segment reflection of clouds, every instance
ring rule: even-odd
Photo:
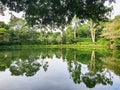
[[[20,58],[18,61],[13,61],[10,66],[12,66],[16,67],[22,66],[21,60],[22,61]],[[19,66],[18,65],[17,63],[19,62]]]
[[[45,59],[41,59],[37,57],[36,59],[32,58],[33,59],[29,58],[31,60],[25,60],[19,59],[17,60],[12,62],[9,68],[10,68],[10,70],[13,76],[14,75],[20,75],[31,76],[35,75],[38,70],[42,67],[45,72],[47,71],[49,64],[48,66],[48,61],[45,60],[47,59],[43,60]]]
[[[32,76],[39,70],[40,64],[35,62],[35,60],[34,59],[30,60],[24,60],[20,59],[16,61],[13,61],[11,65],[10,66],[10,70],[13,76],[14,75],[21,75]]]
[[[81,62],[81,72],[84,74],[89,72],[88,69],[88,65],[82,64]]]
[[[37,90],[49,89],[54,90],[85,90],[89,88],[92,88],[96,90],[101,90],[101,86],[102,88],[102,90],[106,90],[110,87],[117,87],[116,84],[119,83],[120,85],[120,80],[118,76],[113,72],[109,70],[109,72],[107,70],[102,67],[103,63],[99,61],[99,58],[102,56],[99,56],[97,52],[96,57],[96,62],[95,66],[96,70],[93,70],[93,72],[90,71],[89,67],[91,56],[91,52],[89,53],[84,52],[75,50],[75,53],[74,50],[66,50],[69,52],[64,53],[64,61],[62,58],[63,52],[58,52],[61,54],[56,54],[59,56],[56,56],[55,51],[51,50],[49,53],[47,49],[45,53],[45,51],[41,49],[41,50],[37,52],[37,51],[30,53],[30,51],[24,52],[16,52],[11,54],[11,51],[4,63],[1,61],[2,65],[6,66],[7,65],[5,72],[0,72],[0,83],[1,85],[4,84],[3,87],[0,87],[0,90],[4,90],[2,89],[6,87],[11,87],[12,90],[13,90],[12,86],[13,87],[17,90],[19,90],[17,88],[28,90],[33,89],[33,88]],[[0,58],[4,57],[5,53],[2,52],[1,55],[2,57]],[[47,56],[52,55],[52,58]],[[8,82],[13,84],[8,85]],[[45,57],[43,58],[42,59],[42,54]],[[12,68],[13,71],[10,72],[11,68]],[[111,74],[112,78],[110,77],[109,73]],[[9,73],[13,73],[13,75],[9,75],[11,74]],[[15,77],[16,72],[18,73]],[[114,82],[112,86],[112,81]],[[21,87],[17,86],[20,85],[21,85]],[[23,83],[25,84],[27,85],[23,85]],[[109,59],[108,59],[109,61],[111,60]],[[6,79],[3,78],[7,77],[6,78]],[[16,87],[13,86],[16,85]],[[75,58],[73,57],[76,56]],[[3,64],[6,63],[5,65]],[[98,68],[99,67],[100,67],[102,68]],[[30,77],[25,77],[28,76]],[[55,89],[58,88],[60,89]],[[9,67],[9,71],[8,69]],[[15,75],[14,73],[15,71]],[[2,82],[3,80],[3,84]],[[104,85],[105,83],[105,87]]]

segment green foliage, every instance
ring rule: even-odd
[[[77,36],[78,37],[74,38],[74,32],[71,27],[72,26],[68,26],[62,33],[50,31],[42,30],[38,32],[37,29],[39,29],[39,27],[31,27],[28,25],[27,25],[25,20],[22,20],[17,18],[13,18],[7,26],[9,26],[9,29],[4,28],[0,28],[1,29],[0,32],[1,35],[0,36],[1,39],[0,44],[3,45],[13,45],[11,44],[17,45],[15,44],[19,45],[23,44],[24,45],[34,44],[47,45],[51,45],[55,44],[53,45],[62,44],[73,44],[77,43],[75,44],[86,45],[92,45],[93,43],[91,41],[90,35],[89,28],[88,24],[84,24],[80,25],[77,29]],[[108,42],[102,39],[100,40],[99,41],[100,37],[98,37],[98,38],[98,42],[95,44],[107,45]],[[102,29],[100,27],[97,34],[98,35],[99,35]],[[1,26],[3,26],[2,24]],[[19,28],[16,28],[17,27]]]
[[[8,34],[6,29],[4,28],[0,28],[0,44],[4,44],[4,43],[9,41],[9,34]]]
[[[9,9],[17,12],[24,11],[25,13],[25,19],[27,20],[23,20],[15,17],[10,20],[9,26],[6,25],[2,22],[0,22],[0,28],[5,28],[9,34],[8,36],[11,36],[7,39],[6,39],[8,42],[8,44],[35,44],[33,43],[45,45],[46,44],[71,44],[79,42],[82,42],[84,39],[85,38],[90,38],[90,30],[92,32],[93,30],[92,41],[94,42],[96,38],[96,35],[98,40],[101,33],[102,28],[98,28],[98,23],[101,21],[105,21],[108,19],[107,16],[110,12],[112,9],[113,8],[105,5],[105,4],[107,1],[112,2],[115,0],[99,0],[101,1],[95,0],[84,0],[86,1],[80,0],[68,0],[70,1],[64,0],[24,0],[26,1],[20,0],[3,0],[1,2],[4,8],[4,5],[8,7],[9,7]],[[65,30],[67,31],[63,31],[62,35],[57,33],[49,32],[38,32],[34,30],[36,30],[34,27],[35,24],[39,24],[44,27],[49,26],[53,28],[59,26],[63,26],[63,27],[69,24],[72,20],[75,15],[76,17],[76,19],[75,20],[80,18],[81,20],[80,24],[83,22],[81,21],[92,21],[93,24],[96,24],[94,25],[92,25],[92,29],[86,24],[81,25],[77,28],[77,34],[76,32],[76,28],[73,32],[70,26]],[[115,27],[113,28],[115,29],[119,29],[119,25]],[[32,27],[28,26],[30,25],[34,26]],[[84,40],[86,41],[88,39]],[[120,17],[115,17],[118,18]],[[28,23],[25,22],[27,21]],[[82,37],[83,39],[81,40]]]
[[[112,2],[115,0],[99,0],[101,1],[95,0],[68,0],[70,1],[64,0],[24,0],[26,1],[22,0],[1,0],[2,4],[8,6],[10,9],[11,10],[18,12],[23,11],[25,11],[25,17],[28,23],[32,25],[37,24],[39,22],[45,25],[47,24],[51,25],[52,24],[60,26],[60,25],[64,25],[70,23],[74,15],[75,15],[80,18],[85,19],[92,19],[93,21],[97,21],[106,20],[107,18],[107,13],[108,15],[112,8],[108,6],[105,5],[106,2]],[[69,20],[66,20],[66,16],[67,18]]]
[[[63,31],[62,35],[63,33],[63,38],[62,36],[63,40],[63,44],[64,43],[68,44],[73,43],[73,39],[74,39],[73,33],[70,27],[69,27],[64,31]]]
[[[80,25],[77,30],[77,37],[80,38],[86,38],[91,37],[90,34],[89,28],[88,24],[82,24],[84,25]]]
[[[92,38],[78,38],[78,42],[92,42],[91,39]]]
[[[114,43],[115,46],[117,46],[117,48],[120,48],[120,38],[116,39],[116,41]]]
[[[119,25],[120,21],[120,16],[116,16],[115,19],[112,20],[106,23],[102,32],[102,35],[100,35],[107,39],[111,42],[111,44],[115,42],[116,42],[116,40],[120,38],[120,23]]]
[[[0,21],[0,28],[10,29],[9,28],[9,26],[5,24],[5,23]]]
[[[101,38],[96,42],[99,44],[105,45],[109,45],[109,41],[103,38]]]
[[[6,30],[5,28],[4,28],[0,28],[0,30],[1,34],[7,31]]]
[[[61,35],[58,35],[56,39],[56,40],[58,44],[62,44],[62,39]]]

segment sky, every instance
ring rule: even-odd
[[[113,4],[113,10],[112,15],[113,13],[112,17],[117,16],[115,15],[120,15],[120,0],[116,0],[116,2],[117,3]]]
[[[113,11],[111,17],[112,18],[113,18],[117,15],[120,15],[120,0],[116,0],[116,2],[117,3],[113,4]],[[4,12],[5,16],[1,16],[0,14],[0,21],[3,21],[7,24],[10,20],[11,15],[9,14],[10,12],[8,9]],[[12,12],[13,14],[19,18],[21,18],[23,14],[23,12],[18,13]]]
[[[0,15],[0,21],[4,21],[6,24],[10,21],[11,15],[10,14],[11,12],[7,9],[4,13],[5,15],[4,16]],[[19,18],[22,18],[23,12],[17,13],[16,13],[12,11],[12,14]]]

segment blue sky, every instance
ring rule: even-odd
[[[119,15],[120,15],[120,0],[116,0],[116,2],[117,3],[113,4],[113,10],[111,18],[114,18],[114,16]],[[6,10],[5,12],[5,16],[0,16],[0,21],[5,21],[3,22],[8,23],[10,19],[11,16],[10,15],[8,12],[10,11]],[[22,12],[18,13],[13,12],[15,16],[20,17],[21,17],[23,13]]]

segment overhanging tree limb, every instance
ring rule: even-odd
[[[113,0],[1,0],[1,1],[3,5],[8,5],[6,6],[10,8],[9,9],[17,12],[24,11],[26,13],[25,16],[25,17],[28,22],[28,23],[32,25],[42,23],[40,24],[49,25],[55,25],[59,26],[63,25],[63,26],[70,23],[74,15],[82,19],[92,19],[93,21],[97,21],[106,20],[107,18],[106,13],[108,13],[113,8],[104,5],[106,1],[111,2],[115,1]]]

